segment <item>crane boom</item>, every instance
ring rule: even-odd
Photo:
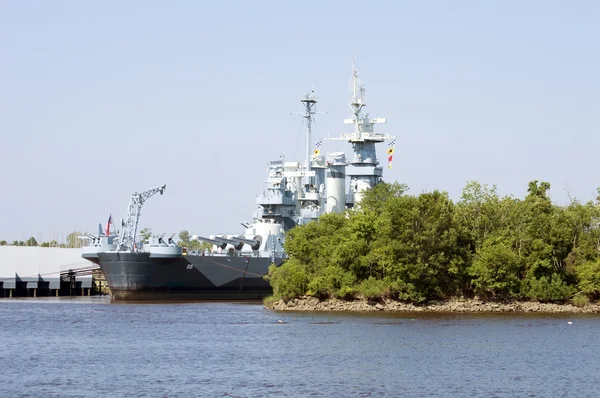
[[[119,239],[118,251],[133,251],[135,247],[135,240],[142,206],[146,200],[158,193],[162,195],[167,186],[163,184],[163,186],[155,188],[139,193],[136,192],[132,194],[127,212],[122,220],[122,228]]]

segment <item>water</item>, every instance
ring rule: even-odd
[[[0,395],[7,397],[118,397],[275,397],[494,396],[597,396],[599,389],[599,367],[600,317],[576,315],[504,315],[402,314],[274,313],[256,304],[208,303],[115,304],[103,298],[78,299],[0,300]]]

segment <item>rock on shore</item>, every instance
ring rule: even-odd
[[[577,307],[571,304],[557,304],[533,302],[512,302],[508,303],[490,302],[474,299],[457,299],[440,302],[431,302],[424,305],[408,304],[391,300],[380,301],[376,302],[363,299],[351,300],[328,299],[323,300],[313,297],[303,296],[286,302],[282,300],[268,304],[266,308],[278,311],[333,311],[356,312],[374,312],[378,311],[393,312],[447,312],[470,313],[480,312],[484,313],[507,312],[540,313],[600,313],[600,304],[589,304],[583,307]]]

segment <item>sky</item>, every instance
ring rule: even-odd
[[[140,226],[167,233],[188,229],[193,234],[243,233],[239,221],[251,221],[257,195],[264,191],[268,161],[285,154],[286,160],[305,160],[305,131],[301,117],[290,114],[303,111],[299,98],[314,86],[319,101],[313,140],[349,131],[342,121],[350,115],[348,100],[353,57],[366,88],[365,111],[388,120],[377,130],[397,136],[393,170],[384,169],[384,180],[406,183],[413,194],[439,189],[457,201],[468,180],[497,186],[500,194],[524,197],[529,180],[550,181],[553,202],[563,205],[572,197],[585,201],[595,199],[600,180],[597,156],[600,139],[600,3],[592,1],[299,1],[106,1],[101,2],[0,0],[0,240],[23,240],[31,236],[43,241],[64,237],[73,230],[95,232],[111,213],[116,220],[125,214],[131,193],[166,184],[165,194],[151,198],[143,208]],[[325,140],[323,151],[352,151],[348,143]]]

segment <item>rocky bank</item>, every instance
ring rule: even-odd
[[[530,313],[600,313],[600,304],[592,303],[579,307],[569,304],[557,304],[533,302],[512,302],[506,303],[490,302],[474,299],[457,299],[440,302],[432,302],[422,305],[409,304],[391,300],[373,302],[364,299],[354,300],[346,300],[332,299],[320,300],[314,297],[303,296],[286,302],[282,300],[266,305],[266,308],[278,311],[333,311],[356,312],[436,312],[479,313],[513,312]]]

